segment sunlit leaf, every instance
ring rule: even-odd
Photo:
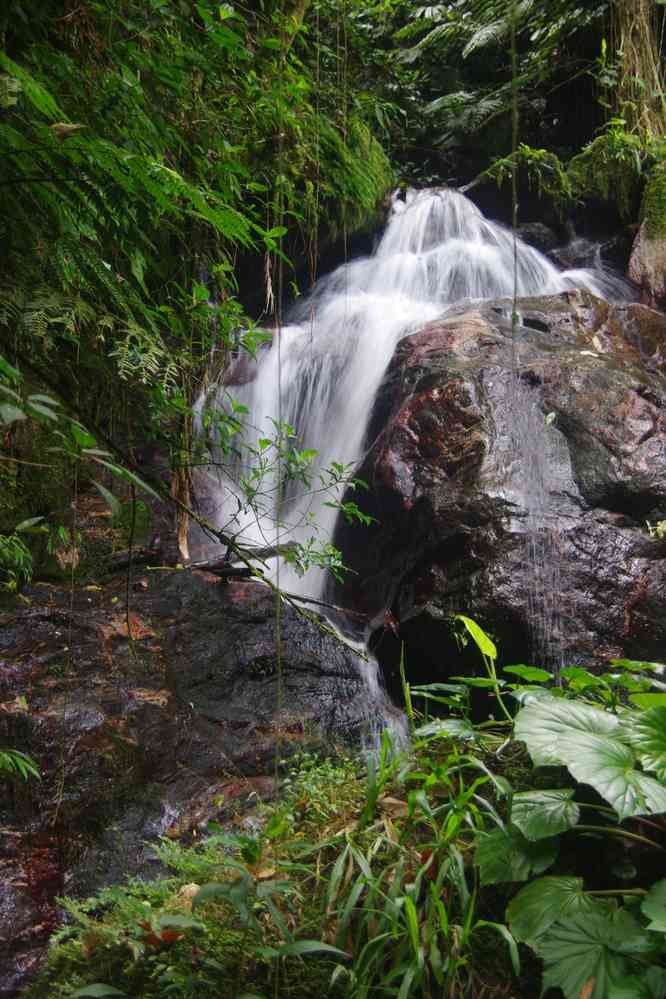
[[[564,700],[548,696],[530,702],[524,706],[515,718],[514,727],[515,738],[525,743],[535,766],[564,764],[561,752],[561,741],[564,736],[577,733],[598,733],[603,735],[613,733],[618,727],[619,721],[616,716],[581,701]]]
[[[666,787],[653,778],[636,769],[634,755],[631,749],[616,740],[600,735],[579,732],[574,735],[563,736],[558,747],[560,757],[576,780],[590,785],[614,808],[621,820],[634,815],[657,814],[666,811]]]
[[[495,645],[482,628],[473,619],[461,614],[456,614],[455,619],[461,621],[483,655],[487,656],[494,661],[497,657],[497,649]]]

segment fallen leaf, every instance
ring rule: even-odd
[[[132,697],[138,700],[159,705],[160,707],[164,707],[169,701],[171,696],[169,691],[164,689],[158,690],[143,688],[134,688],[129,692]]]
[[[384,812],[385,812],[394,818],[402,817],[408,814],[408,804],[404,801],[390,796],[386,796],[381,798],[378,803]]]
[[[15,700],[0,703],[0,710],[7,713],[26,712],[29,710],[27,701],[25,695],[19,695],[13,699]]]

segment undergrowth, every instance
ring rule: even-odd
[[[86,901],[62,900],[68,920],[55,937],[45,970],[27,994],[28,999],[105,996],[267,999],[272,996],[439,999],[533,997],[551,987],[568,999],[661,999],[666,996],[666,880],[660,880],[666,840],[666,702],[659,664],[615,659],[600,676],[577,666],[563,668],[559,678],[536,666],[508,666],[498,675],[495,644],[474,621],[455,615],[460,641],[473,641],[481,653],[486,674],[404,689],[412,740],[407,747],[386,731],[375,754],[363,759],[340,755],[328,760],[307,752],[289,762],[278,800],[224,826],[210,823],[202,842],[164,839],[154,849],[170,877],[107,888]],[[471,722],[469,690],[477,685],[493,693],[499,717],[477,724]]]

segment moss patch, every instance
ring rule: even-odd
[[[666,163],[661,163],[654,167],[648,177],[643,196],[641,208],[641,219],[645,222],[647,235],[652,239],[662,238],[666,233]]]

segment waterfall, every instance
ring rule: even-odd
[[[261,353],[255,372],[236,379],[245,384],[218,387],[206,403],[225,407],[228,394],[248,410],[243,443],[268,459],[271,450],[266,441],[274,435],[277,418],[296,429],[298,449],[317,451],[315,476],[312,487],[292,482],[282,493],[280,508],[281,528],[276,527],[274,499],[279,485],[268,468],[261,485],[265,501],[258,518],[235,484],[250,473],[251,463],[217,458],[221,503],[216,520],[243,544],[262,547],[291,539],[305,543],[315,535],[325,541],[331,538],[338,510],[326,505],[331,496],[316,491],[318,472],[336,463],[354,468],[362,460],[368,419],[378,389],[399,340],[440,316],[453,302],[512,297],[514,289],[514,238],[510,230],[486,219],[471,201],[455,190],[436,189],[395,194],[388,222],[372,256],[347,263],[317,282],[311,294],[292,308],[286,324],[274,335],[272,345]],[[623,283],[598,268],[561,271],[539,252],[518,239],[515,257],[518,296],[553,294],[581,286],[604,298],[622,298]],[[529,454],[532,417],[527,417],[512,431],[518,447],[525,451],[522,477],[526,483],[522,498],[530,511],[534,559],[544,561],[539,546],[537,522],[543,502],[543,475],[538,471],[542,457]],[[303,579],[290,566],[281,567],[280,582],[284,589],[317,597],[325,581],[323,570],[310,570]],[[545,634],[549,625],[538,625]]]

